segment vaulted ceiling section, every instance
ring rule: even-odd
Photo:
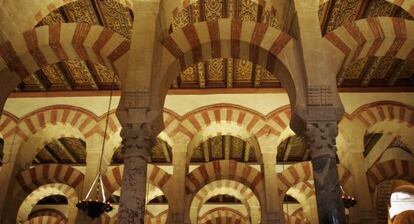
[[[345,67],[337,76],[337,84],[341,87],[414,87],[414,65],[408,62],[388,56],[383,57],[369,57],[363,58]],[[319,15],[323,35],[334,30],[339,27],[355,21],[361,19],[373,17],[395,17],[410,20],[414,19],[407,11],[396,5],[383,0],[330,0],[321,5],[320,4]]]

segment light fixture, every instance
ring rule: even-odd
[[[102,179],[101,169],[104,152],[106,139],[108,128],[109,115],[112,101],[113,91],[115,80],[115,72],[113,72],[110,92],[110,96],[108,106],[106,117],[105,129],[103,139],[99,165],[99,171],[88,192],[84,199],[76,204],[76,207],[80,210],[87,213],[88,217],[94,219],[100,217],[102,214],[107,213],[113,210],[113,206],[106,200],[104,187]],[[97,190],[96,194],[95,199],[91,199],[91,193],[95,186]]]
[[[341,197],[345,208],[348,209],[355,206],[357,203],[356,199],[355,198],[350,196],[346,194],[342,186],[340,186],[340,187],[342,191],[342,197]]]

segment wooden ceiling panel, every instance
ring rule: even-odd
[[[35,156],[33,163],[36,164],[61,163],[66,164],[86,164],[86,148],[85,144],[82,140],[75,138],[63,138],[56,140],[45,145],[43,149]]]
[[[258,163],[255,154],[255,148],[251,147],[249,143],[237,137],[232,136],[228,135],[223,135],[210,138],[199,145],[194,151],[192,155],[191,162],[193,163],[208,162],[218,160],[234,160],[240,162]]]
[[[152,163],[159,163],[164,164],[171,163],[172,161],[172,150],[171,146],[168,145],[168,143],[160,139],[157,139],[155,146],[151,149],[150,154],[149,162]],[[115,151],[111,161],[112,164],[122,164],[124,160],[124,157],[122,153],[122,146],[115,150]]]
[[[303,138],[295,135],[290,137],[285,140],[280,144],[279,144],[277,152],[277,161],[280,162],[299,162],[306,161],[310,160],[310,154],[308,149],[306,149],[305,144]]]

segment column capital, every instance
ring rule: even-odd
[[[336,159],[336,137],[338,134],[338,127],[336,121],[310,121],[306,126],[305,136],[307,140],[306,142],[307,146],[311,151],[312,159],[316,159],[321,157],[330,158]]]
[[[123,152],[125,156],[141,156],[146,159],[149,155],[149,151],[155,143],[154,133],[150,124],[144,123],[130,123],[123,125],[123,126],[120,134],[122,138]]]

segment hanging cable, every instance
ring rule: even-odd
[[[105,124],[102,147],[100,156],[98,169],[98,173],[91,186],[88,192],[83,200],[76,204],[77,208],[87,213],[90,218],[94,219],[100,217],[103,213],[113,211],[113,206],[106,200],[105,191],[102,178],[102,165],[106,142],[107,135],[109,123],[109,119],[110,111],[112,105],[113,91],[115,83],[115,78],[116,74],[113,71],[111,84],[109,101],[106,115]],[[96,185],[96,200],[91,200],[90,195],[95,185]],[[99,196],[101,193],[102,200],[99,200]]]

